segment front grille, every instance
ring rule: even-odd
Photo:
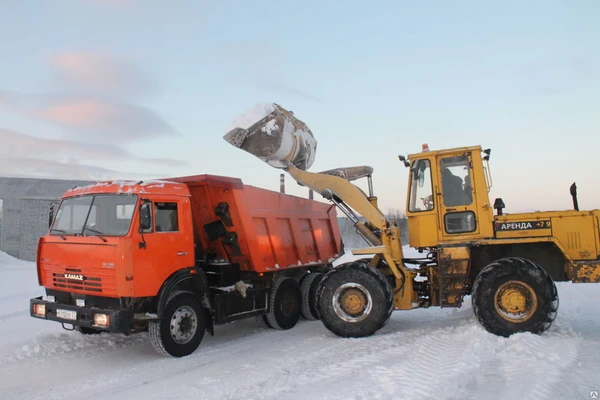
[[[96,293],[100,293],[103,291],[102,286],[102,279],[99,277],[94,277],[86,276],[82,274],[81,270],[76,268],[65,268],[65,273],[52,273],[53,284],[55,288],[68,289],[72,289]],[[78,280],[65,278],[65,274],[83,275],[83,276],[83,280]]]

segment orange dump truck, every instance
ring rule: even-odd
[[[51,209],[49,232],[38,243],[37,270],[39,284],[45,288],[46,295],[30,299],[30,313],[32,317],[56,321],[85,334],[102,332],[129,333],[147,331],[155,350],[176,357],[188,355],[198,347],[206,330],[214,335],[214,326],[250,316],[261,316],[270,328],[291,329],[300,318],[317,319],[314,304],[314,295],[319,279],[341,252],[341,239],[334,207],[324,203],[246,185],[239,179],[209,175],[199,175],[157,181],[141,182],[110,181],[72,189],[65,193],[55,214]]]

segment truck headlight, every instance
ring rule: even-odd
[[[33,304],[33,313],[38,316],[45,317],[46,315],[46,309],[45,304]]]
[[[109,316],[110,315],[104,314],[94,314],[94,325],[101,326],[108,326],[110,321]]]

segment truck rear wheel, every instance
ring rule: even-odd
[[[323,275],[323,274],[318,272],[308,274],[302,281],[301,285],[302,299],[302,315],[305,319],[310,320],[318,320],[319,318],[317,310],[316,299],[316,292]]]
[[[555,283],[546,271],[539,265],[529,260],[516,257],[506,257],[498,260],[483,268],[475,280],[472,293],[472,304],[474,312],[480,324],[489,332],[499,336],[507,337],[518,332],[542,333],[550,327],[556,316],[558,308],[558,294]]]
[[[268,326],[275,329],[288,330],[295,326],[300,319],[302,307],[302,296],[300,286],[295,279],[288,277],[284,277],[276,281],[272,289],[270,296],[269,311],[263,315],[263,319]]]
[[[204,310],[200,301],[195,295],[189,292],[178,291],[173,293],[167,302],[159,321],[152,321],[149,325],[149,334],[151,342],[156,351],[162,354],[175,357],[181,357],[186,356],[192,353],[197,349],[203,338],[205,329],[205,315]]]
[[[364,337],[372,335],[379,330],[388,322],[393,310],[393,298],[390,286],[384,275],[364,260],[340,265],[325,275],[319,286],[317,297],[318,314],[325,327],[333,333],[342,337]]]

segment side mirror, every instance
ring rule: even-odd
[[[52,224],[54,216],[54,209],[55,205],[53,204],[51,204],[49,208],[49,213],[48,228],[50,228]]]
[[[143,203],[140,207],[140,228],[143,230],[147,230],[152,228],[152,219],[151,212],[150,203]]]

